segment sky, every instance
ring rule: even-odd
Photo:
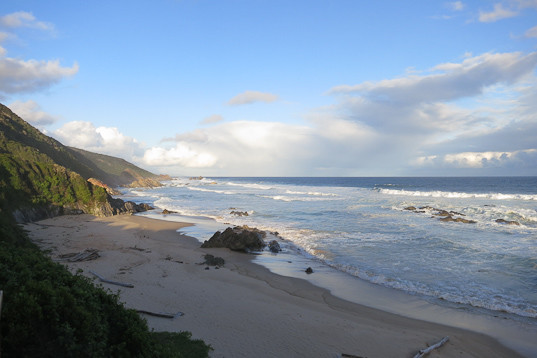
[[[460,176],[537,175],[537,0],[411,1],[389,0],[156,0],[152,1],[4,0],[0,1],[0,101],[44,133],[69,146],[120,157],[153,172],[181,176]]]

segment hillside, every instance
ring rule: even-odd
[[[79,174],[85,179],[95,178],[112,187],[119,186],[128,186],[137,181],[143,184],[143,179],[148,179],[148,186],[159,186],[158,180],[164,180],[168,177],[156,175],[138,167],[122,159],[65,146],[56,140],[43,134],[14,113],[7,107],[0,103],[0,139],[3,151],[20,153],[20,149],[14,147],[22,146],[34,149],[50,158],[53,162]]]
[[[169,180],[171,177],[164,175],[157,175],[136,166],[123,159],[111,156],[95,153],[72,147],[67,147],[71,152],[80,162],[85,164],[93,170],[95,174],[93,177],[99,179],[108,185],[113,186],[139,187],[144,186],[154,187],[161,185],[159,180]]]
[[[104,188],[91,184],[87,179],[96,178],[109,185],[132,182],[128,180],[120,181],[122,174],[115,176],[100,168],[92,161],[76,151],[45,135],[22,119],[5,106],[0,104],[0,209],[3,215],[13,214],[18,222],[22,222],[62,214],[83,212],[103,216],[112,215],[124,212],[135,212],[145,210],[135,204],[112,198]],[[140,170],[130,177],[135,178],[147,176],[156,177],[150,173]],[[127,173],[132,172],[136,167],[127,163],[122,166]],[[117,163],[122,160],[115,158]]]

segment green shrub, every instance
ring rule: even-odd
[[[25,237],[20,229],[11,229],[7,226],[0,226],[0,288],[5,292],[0,320],[1,353],[3,358],[16,357],[207,357],[210,349],[203,341],[191,341],[189,333],[157,333],[149,332],[146,322],[134,310],[126,309],[119,301],[119,296],[105,292],[102,288],[94,286],[88,278],[78,274],[73,275],[66,268],[47,257]],[[6,240],[6,236],[19,235],[18,239]]]

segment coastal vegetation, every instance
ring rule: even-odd
[[[202,341],[191,339],[190,333],[159,333],[150,331],[145,320],[135,311],[125,308],[119,300],[119,296],[94,285],[92,281],[79,273],[71,274],[64,266],[54,262],[32,243],[16,222],[66,213],[90,213],[100,215],[109,215],[130,209],[136,211],[137,207],[110,196],[103,187],[91,184],[87,179],[94,177],[110,185],[114,185],[130,176],[135,178],[154,175],[135,170],[132,164],[123,164],[122,172],[127,171],[129,175],[107,172],[104,165],[97,166],[89,159],[80,159],[81,154],[44,135],[17,116],[6,107],[0,104],[0,290],[3,294],[0,314],[0,355],[4,357],[207,357],[210,347]]]

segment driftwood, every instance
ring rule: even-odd
[[[168,318],[172,319],[179,316],[183,316],[185,314],[182,312],[178,312],[174,314],[170,313],[158,312],[154,312],[143,310],[135,310],[139,313],[155,316],[157,317]]]
[[[423,357],[428,354],[435,349],[439,348],[440,347],[446,343],[449,339],[449,337],[447,336],[443,338],[438,342],[426,348],[419,351],[413,358],[419,358]]]
[[[75,262],[87,261],[96,259],[100,257],[100,256],[97,249],[87,249],[83,251],[78,253],[71,253],[60,255],[59,256],[62,261]]]
[[[98,278],[99,278],[100,281],[103,282],[120,286],[125,287],[132,288],[135,286],[132,284],[119,282],[113,281],[106,279],[93,271],[88,271],[92,274]]]

